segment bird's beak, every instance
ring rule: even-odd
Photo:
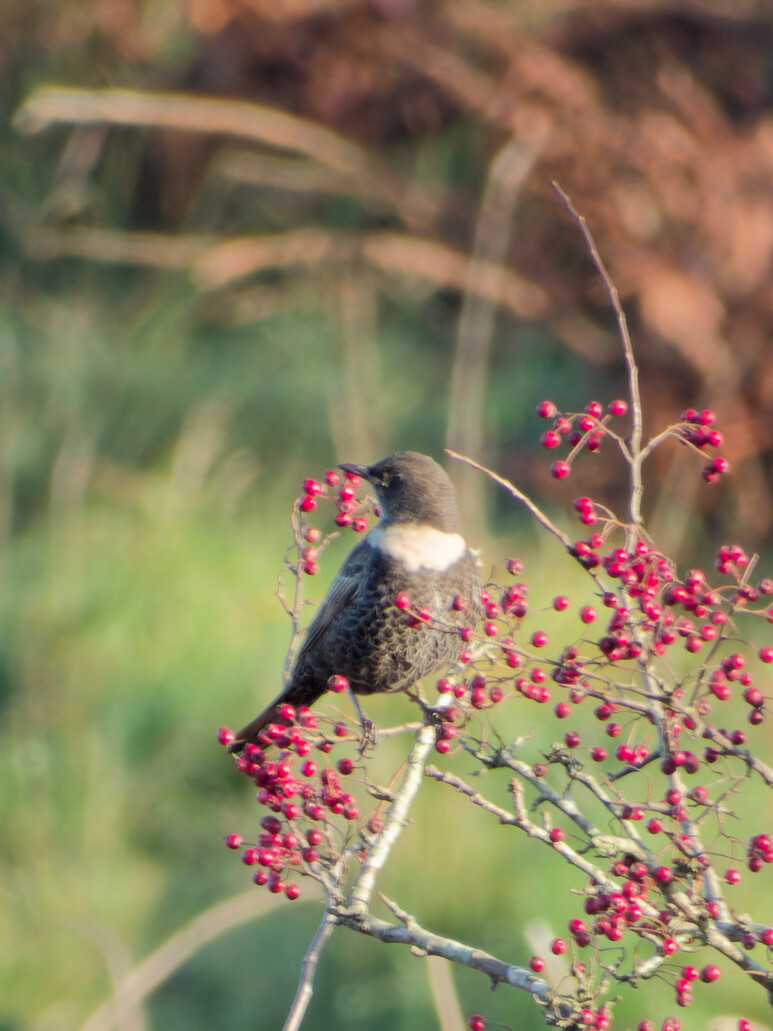
[[[346,473],[358,476],[366,481],[370,481],[370,473],[368,468],[360,465],[348,463],[342,464],[338,467]]]

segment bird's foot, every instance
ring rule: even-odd
[[[428,724],[437,725],[447,722],[447,713],[448,703],[444,701],[437,705],[432,705],[428,702],[420,695],[407,689],[406,694],[420,706],[425,720]]]
[[[358,715],[362,731],[361,742],[359,748],[359,753],[361,757],[367,752],[374,748],[377,740],[377,729],[375,724],[370,718],[366,716],[361,707],[355,693],[351,691],[351,698]]]
[[[377,729],[375,723],[366,716],[361,713],[361,722],[362,734],[360,744],[358,750],[361,758],[375,747],[377,739]]]

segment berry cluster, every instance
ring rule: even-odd
[[[705,409],[699,412],[694,409],[686,409],[681,416],[681,422],[677,430],[683,440],[698,450],[704,453],[707,448],[720,448],[724,442],[723,434],[713,427],[716,420],[715,413],[709,409]],[[714,456],[702,470],[702,476],[707,483],[714,483],[729,470],[729,463],[722,456]]]
[[[361,483],[360,477],[350,471],[343,476],[335,470],[328,470],[325,475],[324,483],[310,477],[304,481],[303,492],[297,502],[298,509],[305,514],[316,510],[320,500],[332,500],[336,508],[335,524],[339,527],[350,527],[358,533],[368,530],[368,520],[366,514],[370,506],[368,502],[357,499],[357,488]]]
[[[563,479],[570,475],[574,458],[581,450],[586,449],[592,453],[598,453],[601,449],[604,439],[608,434],[614,436],[608,428],[611,418],[625,416],[628,411],[628,403],[623,400],[613,400],[607,407],[606,414],[601,403],[597,401],[591,401],[586,405],[584,413],[562,413],[552,401],[545,400],[539,403],[536,410],[538,417],[553,421],[553,427],[543,433],[540,439],[542,446],[549,450],[555,450],[565,443],[571,449],[567,459],[554,461],[550,468],[551,474],[558,479]]]
[[[612,438],[625,452],[625,445],[621,437],[608,428],[612,418],[623,416],[628,413],[628,403],[623,400],[615,400],[609,403],[605,412],[601,403],[595,400],[588,402],[583,413],[563,413],[552,401],[544,400],[537,405],[536,414],[541,418],[552,421],[552,428],[544,432],[539,441],[547,450],[554,450],[565,444],[570,448],[567,458],[554,461],[549,470],[556,479],[565,479],[572,472],[572,463],[581,450],[599,453],[605,438]],[[671,427],[661,435],[661,441],[670,437],[681,441],[705,456],[707,449],[721,447],[724,442],[723,434],[713,426],[717,418],[711,409],[701,410],[688,409],[683,412],[679,423]],[[702,475],[706,482],[714,483],[730,469],[728,461],[720,455],[714,455],[703,468]]]
[[[240,834],[229,834],[225,841],[229,848],[242,851],[242,861],[248,866],[257,868],[253,874],[254,882],[274,893],[283,893],[292,901],[302,893],[293,876],[315,876],[315,864],[336,861],[353,836],[367,837],[381,830],[380,817],[373,815],[362,824],[358,799],[343,787],[341,779],[354,773],[357,765],[351,757],[341,757],[334,767],[327,758],[337,744],[351,737],[350,727],[342,720],[331,722],[330,733],[321,732],[318,717],[305,706],[297,709],[286,703],[278,713],[278,722],[270,724],[260,732],[260,745],[248,744],[235,766],[257,786],[257,804],[269,812],[261,820],[261,832],[256,841],[246,843]],[[219,742],[228,747],[236,736],[229,728],[221,728],[218,735]],[[330,690],[336,693],[347,688],[345,677],[331,677]]]
[[[356,533],[366,532],[369,526],[368,513],[375,510],[371,500],[357,498],[357,488],[362,484],[359,476],[347,472],[344,476],[332,469],[326,472],[323,480],[308,478],[304,481],[302,494],[297,499],[294,507],[293,520],[295,543],[299,558],[298,565],[301,571],[310,577],[319,573],[321,553],[335,534],[324,536],[320,529],[307,523],[308,515],[317,510],[320,502],[331,502],[335,509],[334,524],[340,528],[350,527]]]

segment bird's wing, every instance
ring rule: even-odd
[[[333,581],[327,594],[318,608],[316,615],[309,628],[298,656],[297,664],[303,656],[316,646],[342,611],[350,604],[356,593],[362,586],[361,570],[367,559],[371,547],[363,540],[350,554],[345,561],[339,573]]]

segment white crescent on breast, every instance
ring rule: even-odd
[[[440,572],[449,568],[461,558],[467,550],[466,542],[460,534],[441,531],[427,524],[419,523],[398,523],[385,526],[377,526],[367,537],[368,544],[400,562],[408,572],[415,573],[422,569],[427,569]]]

